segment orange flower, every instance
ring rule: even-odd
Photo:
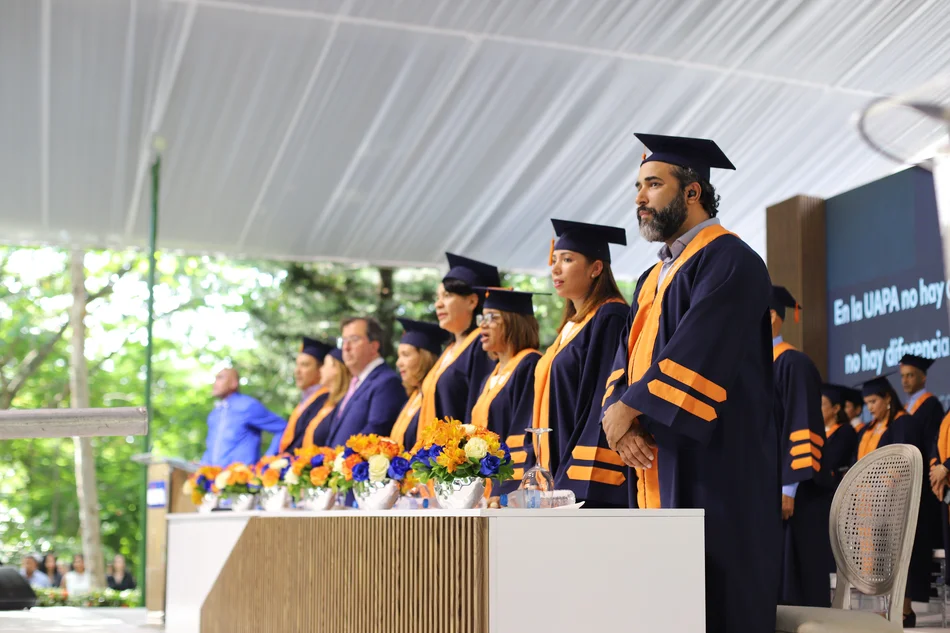
[[[300,476],[305,468],[309,465],[310,459],[302,456],[296,459],[292,464],[291,469],[295,475]]]
[[[280,477],[280,472],[275,469],[269,469],[264,472],[261,478],[262,484],[265,487],[272,487],[276,485],[279,481]]]
[[[365,460],[358,454],[352,454],[344,460],[344,466],[351,469],[356,465],[360,463]]]
[[[191,493],[191,500],[194,506],[199,506],[203,501],[204,491],[199,488],[194,488]]]
[[[391,460],[403,452],[403,448],[401,444],[394,441],[384,439],[380,441],[379,447],[380,449],[380,454],[384,455]]]
[[[450,473],[454,473],[458,466],[462,464],[467,459],[464,450],[456,447],[445,447],[443,451],[437,458],[437,463],[445,468]]]
[[[314,486],[321,487],[325,486],[331,472],[329,467],[323,466],[311,469],[310,478],[311,482]]]

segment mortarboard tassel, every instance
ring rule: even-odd
[[[553,266],[554,262],[555,241],[556,240],[552,238],[550,245],[548,264],[549,266]]]
[[[646,152],[643,152],[642,154],[641,161],[643,161],[645,160],[647,156]]]
[[[795,308],[794,319],[795,323],[799,323],[800,321],[800,306],[796,301]]]

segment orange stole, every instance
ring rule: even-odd
[[[481,334],[477,327],[464,340],[461,344],[454,343],[446,349],[424,379],[421,388],[422,398],[417,435],[421,437],[425,429],[436,417],[436,389],[438,382],[442,375],[455,361]]]
[[[335,408],[337,403],[329,403],[329,400],[318,412],[316,416],[311,421],[306,428],[302,448],[309,448],[314,446],[313,439],[313,434],[316,429],[329,415]]]
[[[507,383],[519,363],[527,356],[541,353],[537,350],[531,349],[524,349],[509,360],[502,369],[501,363],[496,363],[496,367],[487,379],[480,396],[473,407],[471,423],[475,426],[481,428],[488,428],[488,417],[490,406],[494,399]],[[501,377],[493,387],[492,378]]]
[[[950,413],[948,413],[942,421],[939,432],[937,447],[941,465],[950,457]]]
[[[835,424],[830,427],[826,427],[826,439],[830,438],[837,430],[841,425],[839,424]]]
[[[777,361],[779,357],[787,351],[795,349],[791,344],[784,342],[778,344],[773,346],[773,362]]]
[[[536,366],[534,388],[535,396],[533,417],[532,424],[533,428],[550,428],[550,371],[556,357],[587,325],[594,317],[599,310],[601,305],[594,309],[581,321],[576,323],[569,335],[565,337],[559,335],[556,340],[546,351]],[[541,436],[540,441],[542,450],[542,467],[549,469],[550,465],[549,434],[545,433]],[[610,299],[604,303],[626,303],[619,299]]]
[[[664,295],[672,280],[680,268],[703,248],[721,236],[733,234],[718,225],[712,225],[700,231],[686,247],[667,272],[662,284],[658,284],[662,262],[656,264],[647,277],[638,295],[638,309],[631,329],[627,346],[628,354],[628,367],[627,372],[628,386],[640,380],[653,363],[656,341],[658,335]],[[654,448],[654,460],[650,469],[637,469],[638,507],[643,508],[661,508],[659,486],[657,450]]]
[[[281,438],[279,446],[279,452],[283,453],[292,442],[295,434],[297,421],[305,409],[319,397],[328,393],[328,388],[320,386],[307,400],[298,404],[293,411],[289,419]]]
[[[912,407],[908,408],[907,413],[913,415],[919,408],[924,402],[930,398],[934,397],[932,393],[924,391],[921,395],[915,402]]]
[[[422,403],[422,394],[420,389],[417,389],[410,398],[401,411],[390,433],[390,439],[398,442],[402,445],[405,435],[405,433],[412,419],[419,410]]]
[[[871,452],[877,449],[882,435],[888,429],[888,421],[875,423],[867,429],[861,439],[858,450],[858,461]],[[906,414],[902,411],[895,415],[895,420]]]

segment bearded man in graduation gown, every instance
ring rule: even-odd
[[[718,224],[718,197],[709,181],[710,168],[735,169],[714,141],[640,134],[636,135],[653,153],[640,164],[636,201],[641,235],[649,241],[662,243],[659,263],[639,277],[626,330],[606,390],[602,423],[609,444],[631,468],[630,481],[636,480],[633,508],[701,508],[705,510],[706,630],[711,633],[773,633],[775,624],[781,550],[778,438],[772,416],[773,383],[769,305],[771,282],[764,262],[748,245]],[[636,561],[623,561],[638,573]]]
[[[328,398],[329,389],[320,384],[320,371],[325,358],[335,346],[304,336],[300,350],[296,357],[294,375],[296,385],[300,392],[300,399],[290,416],[283,432],[274,436],[267,454],[274,455],[285,452],[292,454],[304,444],[305,433],[310,423],[318,414]]]
[[[407,399],[399,374],[385,363],[379,352],[384,332],[378,321],[367,316],[344,319],[341,326],[343,343],[342,351],[343,361],[352,377],[349,389],[334,412],[331,424],[328,446],[343,446],[352,435],[373,433],[387,437]]]
[[[818,370],[808,356],[783,340],[782,331],[788,309],[792,309],[798,323],[801,306],[785,287],[773,285],[770,306],[774,369],[775,395],[773,414],[782,448],[782,484],[781,499],[784,524],[784,554],[780,599],[783,604],[798,606],[831,607],[828,560],[832,556],[828,528],[828,511],[823,490],[815,481],[821,471],[821,458],[825,443],[825,425],[821,410],[821,378]]]
[[[239,392],[239,375],[235,368],[225,368],[217,374],[213,385],[212,392],[217,401],[207,419],[208,431],[206,439],[207,447],[200,464],[224,467],[236,462],[254,464],[260,459],[261,435],[264,431],[274,434],[279,434],[284,430],[286,423],[284,419],[269,410],[257,399]]]

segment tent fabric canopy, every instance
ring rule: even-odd
[[[635,237],[634,186],[642,148],[634,131],[715,138],[739,170],[714,173],[723,223],[765,254],[765,207],[797,193],[829,196],[890,173],[896,168],[862,144],[853,126],[852,115],[876,96],[909,90],[943,70],[950,55],[950,3],[937,0],[835,2],[831,0],[662,3],[580,0],[96,0],[5,0],[0,9],[0,242],[74,244],[95,247],[142,247],[148,239],[148,167],[154,137],[165,139],[159,242],[160,248],[276,259],[362,261],[379,264],[444,265],[444,251],[458,252],[512,270],[544,271],[553,217],[627,227],[631,246],[614,250],[614,270],[633,276],[655,260],[657,247]]]

